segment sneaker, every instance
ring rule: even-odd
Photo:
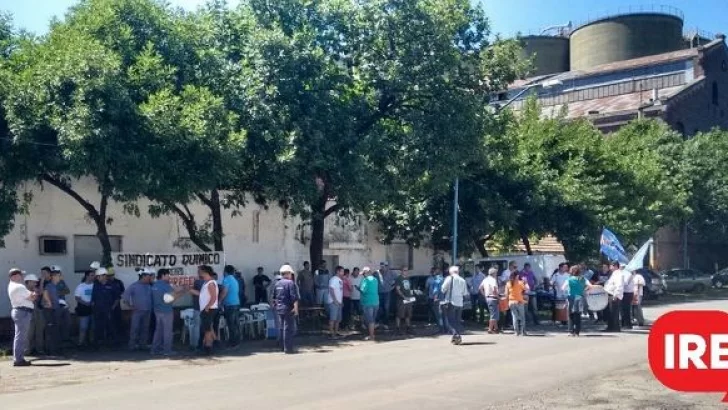
[[[178,354],[178,352],[174,351],[169,351],[171,352],[166,352],[162,354],[166,357],[170,357],[177,356]]]
[[[31,362],[27,361],[28,360],[24,360],[19,362],[14,362],[13,365],[15,367],[26,367],[31,366]]]

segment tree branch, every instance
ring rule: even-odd
[[[200,193],[196,193],[197,196],[202,203],[211,208],[213,207],[213,204],[211,199],[207,198],[204,194]]]
[[[334,213],[339,211],[341,208],[342,207],[338,204],[335,204],[325,210],[324,214],[324,218],[325,218]]]
[[[47,173],[41,174],[41,179],[46,182],[47,182],[56,187],[77,201],[89,214],[94,220],[99,220],[101,216],[94,206],[69,186],[59,179],[55,178]],[[102,202],[104,197],[102,195]]]
[[[193,216],[185,203],[184,210],[178,206],[172,203],[168,203],[164,205],[166,205],[179,216],[182,220],[185,227],[188,232],[190,239],[201,251],[206,252],[211,252],[211,248],[206,244],[202,241],[197,232],[197,226]]]

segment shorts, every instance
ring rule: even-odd
[[[330,321],[337,322],[341,321],[342,317],[342,307],[343,306],[332,303],[331,303],[327,305],[327,310],[329,318]]]
[[[217,309],[211,309],[207,312],[203,311],[200,312],[201,323],[200,327],[201,331],[205,332],[210,331],[215,331],[214,326],[218,311]]]
[[[491,298],[487,299],[487,305],[490,315],[490,320],[497,321],[498,321],[500,317],[499,300],[497,299],[489,299]]]
[[[397,305],[397,317],[400,319],[411,319],[412,315],[413,307],[413,303],[409,303],[405,304],[402,300],[398,300]]]
[[[362,306],[363,315],[364,319],[364,323],[368,325],[370,324],[374,324],[376,319],[379,307],[378,306]]]

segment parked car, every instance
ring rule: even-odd
[[[665,293],[666,288],[665,279],[659,274],[651,270],[646,268],[636,270],[636,273],[641,275],[645,280],[646,285],[644,289],[644,299],[650,300],[653,299],[657,299],[661,295]]]
[[[724,268],[714,274],[711,278],[712,286],[716,288],[721,289],[728,286],[728,268]]]
[[[703,272],[693,269],[686,269],[676,268],[659,273],[664,279],[667,290],[671,292],[702,292],[709,287],[713,285],[711,276]]]

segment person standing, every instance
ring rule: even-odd
[[[23,281],[23,274],[20,269],[14,268],[9,270],[8,294],[11,306],[11,317],[14,323],[13,356],[13,366],[18,367],[23,367],[30,366],[31,362],[25,360],[24,353],[34,309],[38,294],[27,289]]]
[[[342,314],[342,318],[340,327],[344,329],[348,328],[350,323],[351,311],[351,292],[350,273],[350,269],[345,269],[342,277],[343,287],[343,297]]]
[[[441,272],[437,269],[433,267],[431,270],[431,274],[426,281],[426,286],[428,297],[428,302],[430,310],[430,314],[434,317],[435,322],[438,326],[440,332],[444,334],[448,333],[448,329],[443,320],[443,311],[441,305],[441,289],[444,279]]]
[[[585,291],[592,287],[589,281],[581,275],[581,268],[578,264],[570,268],[570,274],[571,276],[563,286],[568,296],[568,305],[570,321],[569,322],[569,336],[580,336],[582,324],[582,314],[584,307]]]
[[[271,279],[263,273],[264,271],[264,267],[258,267],[257,272],[253,279],[253,282],[255,294],[255,304],[268,303],[268,288],[271,283]]]
[[[281,266],[279,271],[283,278],[276,283],[273,295],[273,302],[278,318],[282,348],[285,354],[291,354],[295,353],[295,348],[294,339],[296,331],[296,317],[298,316],[299,300],[299,291],[295,283],[292,279],[295,270],[288,264]]]
[[[368,335],[364,340],[371,341],[375,341],[375,335],[377,312],[379,308],[379,283],[372,273],[370,268],[365,266],[362,271],[363,279],[359,288],[361,295],[362,312],[364,323],[368,331]]]
[[[95,271],[97,280],[92,291],[93,321],[94,331],[94,344],[98,345],[99,343],[112,344],[116,344],[118,335],[114,319],[114,311],[120,299],[118,292],[118,287],[114,285],[109,281],[106,268],[99,268]]]
[[[245,282],[242,276],[241,272],[236,270],[234,274],[235,280],[237,281],[238,285],[238,292],[240,304],[241,307],[245,306],[247,301],[246,294]]]
[[[351,276],[349,280],[351,287],[351,307],[352,317],[355,318],[360,317],[361,313],[361,293],[359,289],[363,279],[363,277],[360,273],[360,269],[358,267],[354,267],[352,271]],[[355,327],[354,321],[353,319],[350,328],[352,331]]]
[[[162,354],[166,356],[172,356],[177,354],[172,350],[173,340],[173,330],[174,312],[172,304],[177,297],[181,294],[181,290],[175,290],[170,283],[170,270],[164,268],[157,271],[157,280],[151,285],[153,310],[155,317],[155,326],[150,353],[154,355],[158,354]]]
[[[116,336],[117,337],[121,337],[124,327],[124,322],[122,313],[121,300],[122,295],[125,293],[125,285],[120,279],[116,278],[114,269],[111,265],[106,268],[108,280],[107,281],[110,286],[114,288],[113,294],[116,298],[113,305],[112,317],[113,319],[111,325]]]
[[[87,345],[90,337],[89,333],[92,315],[93,313],[92,300],[95,277],[95,273],[92,269],[85,272],[83,282],[78,285],[74,291],[74,295],[76,302],[76,306],[75,313],[78,318],[79,328],[78,346],[83,346]]]
[[[224,268],[224,276],[220,293],[220,300],[223,306],[224,317],[229,331],[229,345],[232,347],[238,346],[240,342],[240,329],[239,322],[241,303],[239,296],[239,285],[235,277],[235,267],[227,264]]]
[[[526,302],[525,298],[525,294],[529,289],[527,284],[521,280],[517,271],[512,273],[506,286],[506,291],[509,307],[512,317],[515,336],[526,336],[525,328],[526,326],[525,317],[525,306]]]
[[[567,298],[566,291],[564,285],[570,277],[569,272],[569,265],[565,262],[559,264],[558,271],[551,276],[551,283],[553,287],[554,296],[554,300],[552,312],[552,319],[555,324],[556,322],[556,304],[559,302],[566,302]],[[562,320],[561,325],[567,325],[568,322]]]
[[[392,302],[392,295],[394,291],[396,276],[396,274],[389,269],[389,263],[386,261],[380,263],[380,269],[378,273],[379,285],[379,294],[380,305],[379,312],[380,320],[385,329],[387,328],[388,321],[391,315],[390,311]]]
[[[460,275],[458,266],[454,265],[449,267],[449,274],[442,284],[443,301],[447,305],[448,323],[452,336],[451,343],[455,345],[461,344],[462,340],[462,334],[464,330],[462,322],[462,311],[464,303],[464,298],[468,296],[467,282]]]
[[[632,310],[633,316],[636,321],[638,326],[642,327],[645,325],[645,321],[642,310],[642,304],[645,285],[646,287],[646,282],[644,278],[641,274],[633,272],[633,280],[635,288],[634,299],[632,305]]]
[[[314,273],[315,293],[315,302],[317,305],[324,306],[327,304],[329,283],[331,276],[327,268],[326,261],[321,260],[319,267]]]
[[[487,276],[483,272],[483,267],[480,263],[477,267],[476,274],[472,277],[472,281],[470,289],[472,313],[472,319],[477,323],[485,322],[485,312],[487,308],[485,299],[480,292],[481,285]]]
[[[215,338],[215,332],[214,325],[215,319],[218,313],[218,284],[213,278],[213,268],[207,265],[201,265],[198,269],[198,274],[204,282],[199,292],[199,304],[202,332],[204,330],[203,347],[207,355],[211,355]]]
[[[56,270],[60,276],[60,280],[56,286],[59,299],[58,326],[61,344],[65,342],[70,342],[71,319],[69,307],[66,298],[66,296],[70,294],[70,290],[63,277],[62,267],[55,265],[51,266],[52,273]]]
[[[607,319],[608,320],[607,325],[606,332],[621,332],[620,313],[622,300],[624,296],[624,276],[620,269],[619,262],[616,261],[611,263],[612,272],[604,287],[609,296]]]
[[[327,308],[329,319],[329,331],[331,339],[339,337],[339,326],[342,316],[343,294],[343,267],[337,266],[335,269],[335,274],[329,280],[327,303]]]
[[[27,351],[28,355],[44,354],[44,340],[45,324],[41,307],[39,303],[39,298],[35,298],[32,319],[28,330]],[[25,276],[24,280],[26,287],[30,292],[34,292],[39,295],[41,294],[40,289],[40,280],[35,274],[30,274]]]
[[[635,281],[634,283],[635,274],[628,270],[622,264],[621,268],[624,279],[624,291],[621,306],[621,323],[623,329],[633,329],[632,320],[632,309],[635,298]]]
[[[495,268],[489,268],[488,275],[483,281],[479,289],[480,292],[485,298],[490,316],[488,326],[488,334],[494,334],[498,333],[498,323],[500,315],[499,302],[500,297],[499,293],[497,276],[499,271]]]
[[[396,328],[398,334],[402,334],[401,322],[404,321],[405,325],[404,333],[408,334],[412,334],[411,321],[414,301],[411,283],[408,277],[408,267],[401,267],[401,273],[395,281],[395,289],[397,300],[397,305]]]
[[[61,349],[60,318],[61,314],[60,301],[58,294],[58,284],[61,279],[61,274],[60,269],[51,268],[51,272],[50,281],[45,284],[43,295],[43,310],[46,327],[46,352],[52,355],[56,355],[61,353]]]
[[[526,292],[527,300],[527,319],[530,317],[532,324],[536,326],[540,324],[537,311],[537,294],[536,289],[537,283],[535,274],[532,269],[530,263],[525,263],[523,271],[520,274],[520,279],[528,285],[528,291]]]
[[[137,350],[143,348],[148,348],[152,303],[152,294],[151,285],[155,272],[147,267],[141,270],[139,280],[130,285],[122,297],[124,303],[132,309],[131,323],[130,325],[128,346],[129,350]]]
[[[306,260],[303,264],[303,268],[297,273],[296,280],[301,297],[301,302],[306,306],[313,306],[315,301],[315,292],[314,277],[310,267],[310,263]]]

